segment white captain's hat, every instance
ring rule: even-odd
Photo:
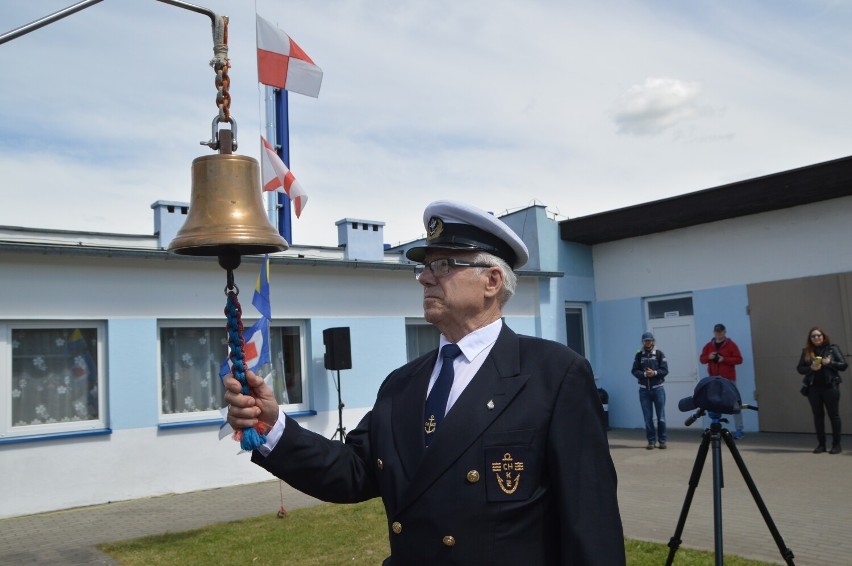
[[[526,264],[529,258],[528,248],[516,233],[494,215],[470,205],[455,201],[441,200],[430,203],[424,211],[423,222],[428,234],[425,245],[410,248],[406,253],[406,258],[422,263],[429,249],[441,249],[483,251],[500,257],[514,270]]]

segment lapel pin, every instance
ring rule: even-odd
[[[494,400],[489,400],[486,406],[490,410],[494,409],[495,405],[493,401]]]

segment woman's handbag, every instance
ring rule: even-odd
[[[808,397],[810,387],[809,376],[805,376],[802,380],[802,384],[800,390],[801,395]]]

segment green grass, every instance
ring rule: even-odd
[[[197,530],[146,537],[130,541],[100,545],[100,549],[126,566],[180,566],[309,565],[378,565],[389,553],[385,516],[381,503],[378,499],[355,505],[321,505],[293,511],[281,520],[272,514],[245,520],[218,524]],[[662,544],[627,539],[627,565],[632,566],[657,566],[665,564],[669,548]],[[703,566],[714,563],[714,553],[680,547],[675,557],[675,566]],[[728,566],[765,566],[769,564],[727,555],[724,562]]]

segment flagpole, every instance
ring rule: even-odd
[[[288,95],[286,90],[277,88],[274,92],[275,101],[274,108],[276,141],[278,154],[288,169],[292,169],[290,165],[289,136]],[[280,234],[289,244],[293,245],[292,234],[291,207],[290,200],[286,194],[277,192],[278,206],[278,229]]]
[[[265,137],[273,146],[277,145],[275,118],[275,87],[264,86],[264,107],[265,129]],[[278,227],[278,194],[274,190],[265,194],[267,217],[274,226]],[[264,150],[262,142],[260,151]]]
[[[264,144],[266,148],[265,159],[271,159],[279,177],[277,181],[270,177],[271,185],[264,185],[265,190],[284,191],[287,195],[277,195],[277,219],[278,231],[289,243],[293,243],[292,232],[291,203],[294,198],[297,216],[301,214],[307,200],[307,196],[290,171],[288,96],[287,92],[291,91],[314,97],[318,96],[322,80],[322,71],[288,35],[272,23],[257,15],[256,22],[258,64],[258,81],[264,85],[277,87],[274,93],[275,147],[268,143]]]

